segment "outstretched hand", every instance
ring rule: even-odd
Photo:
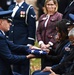
[[[42,72],[46,72],[47,70],[49,73],[52,67],[45,67],[42,71]]]
[[[30,49],[37,49],[41,50],[41,48],[35,46],[31,46],[33,47],[30,47]]]
[[[34,58],[36,56],[32,54],[30,54],[26,56],[28,59]]]

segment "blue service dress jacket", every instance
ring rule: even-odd
[[[24,44],[22,45],[30,44],[34,45],[35,38],[36,24],[36,17],[33,7],[31,6],[26,16],[26,11],[29,6],[29,5],[24,2],[22,2],[24,3],[20,6],[15,15],[12,19],[13,19],[12,25],[9,32],[9,39],[15,43],[15,44],[19,44],[21,45]],[[16,4],[14,4],[10,6],[9,9],[9,10],[13,10]],[[25,21],[27,15],[27,24]]]
[[[30,47],[26,46],[21,46],[23,45],[19,46],[15,45],[11,42],[7,40],[5,36],[3,35],[1,31],[0,32],[0,75],[13,75],[12,72],[11,68],[11,64],[18,64],[18,65],[22,64],[22,65],[26,62],[25,59],[27,59],[25,55],[20,55],[22,56],[19,55],[15,55],[11,53],[14,52],[12,53],[21,52],[26,53],[26,50]]]

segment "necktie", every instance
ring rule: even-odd
[[[11,16],[14,17],[16,13],[19,8],[19,4],[18,4],[14,7],[13,12]]]

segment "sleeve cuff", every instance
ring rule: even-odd
[[[33,46],[31,44],[27,44],[27,46]]]
[[[45,43],[43,41],[39,41],[39,47],[42,43],[43,44]]]
[[[53,43],[52,42],[48,42],[49,45],[52,46],[53,46]]]

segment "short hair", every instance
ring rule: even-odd
[[[46,5],[49,1],[53,1],[53,2],[56,6],[56,8],[55,13],[58,9],[58,4],[57,0],[45,0],[44,7],[44,13],[47,13]]]
[[[68,36],[74,36],[74,28],[73,28],[69,31]]]

